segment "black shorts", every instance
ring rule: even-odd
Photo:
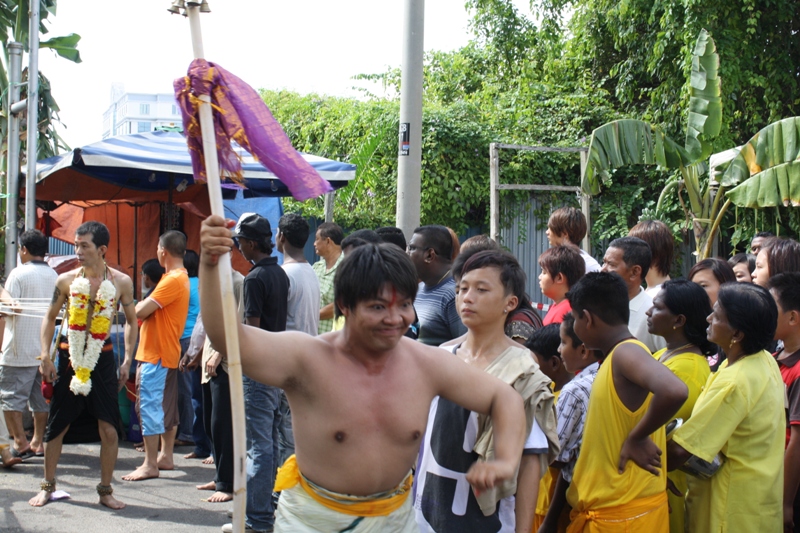
[[[91,392],[86,396],[74,394],[69,388],[74,372],[69,359],[68,344],[63,336],[59,344],[57,378],[54,384],[49,416],[44,441],[48,442],[56,438],[69,426],[70,430],[63,441],[68,443],[83,442],[97,442],[99,438],[96,421],[101,420],[110,424],[117,429],[120,436],[122,425],[118,399],[118,372],[111,339],[106,340],[95,368],[91,374]]]

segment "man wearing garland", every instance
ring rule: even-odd
[[[107,226],[95,221],[83,223],[76,231],[75,250],[81,267],[58,276],[52,300],[41,328],[41,360],[40,371],[45,382],[54,382],[49,416],[44,438],[44,465],[45,475],[40,492],[28,502],[35,507],[46,505],[56,488],[55,473],[64,438],[72,423],[85,414],[97,419],[100,438],[100,483],[97,487],[100,503],[112,509],[121,509],[126,505],[114,498],[111,481],[117,456],[119,430],[121,424],[117,394],[127,379],[138,335],[138,328],[134,306],[132,281],[130,277],[106,265],[104,258],[110,239]],[[125,356],[118,373],[109,334],[118,303],[122,306],[125,316]],[[57,370],[50,358],[49,349],[58,313],[66,301],[68,303],[69,329],[67,336],[58,338],[59,356]]]
[[[178,411],[178,366],[181,355],[180,340],[188,314],[190,297],[190,283],[183,261],[186,249],[186,236],[178,231],[170,230],[160,236],[156,256],[166,272],[150,295],[136,305],[136,317],[142,321],[141,336],[136,356],[137,410],[140,418],[145,451],[145,457],[143,465],[121,479],[128,481],[136,481],[159,477],[159,470],[173,470],[173,448],[179,420]],[[159,453],[159,440],[162,448]]]

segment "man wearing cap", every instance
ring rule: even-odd
[[[281,389],[258,382],[244,376],[244,390],[247,442],[247,482],[246,525],[252,531],[272,531],[274,520],[274,506],[272,495],[279,452],[278,431],[281,425],[280,412]],[[233,235],[243,256],[254,265],[244,279],[243,292],[245,324],[273,332],[280,332],[286,329],[289,282],[286,274],[272,254],[273,245],[270,223],[266,218],[254,213],[245,213],[240,217]],[[232,524],[226,524],[221,531],[233,531]]]

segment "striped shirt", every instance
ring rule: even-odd
[[[419,341],[429,345],[436,346],[460,336],[466,333],[466,329],[457,313],[455,302],[455,281],[450,275],[436,286],[429,287],[423,283],[419,283],[419,289],[414,304],[420,324]]]
[[[580,450],[587,413],[591,389],[599,368],[599,363],[595,362],[585,368],[579,373],[572,380],[562,387],[556,407],[557,428],[561,450],[555,460],[566,464],[561,471],[565,480],[571,482],[575,466]]]
[[[334,280],[337,269],[345,256],[341,253],[332,268],[328,270],[326,264],[326,260],[323,258],[316,262],[312,267],[319,281],[320,301],[320,308],[324,307],[334,302]],[[333,319],[328,319],[324,320],[320,320],[318,328],[319,334],[326,333],[332,331],[333,325]]]

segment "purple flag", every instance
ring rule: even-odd
[[[214,128],[221,174],[241,184],[242,172],[241,161],[231,147],[230,140],[235,141],[266,167],[285,184],[295,199],[301,201],[319,196],[334,189],[296,151],[285,133],[256,91],[240,79],[217,65],[202,59],[195,59],[190,66],[187,76],[174,81],[175,94],[180,108],[195,177],[203,182],[207,179],[199,118],[199,95],[210,95],[214,111]]]

